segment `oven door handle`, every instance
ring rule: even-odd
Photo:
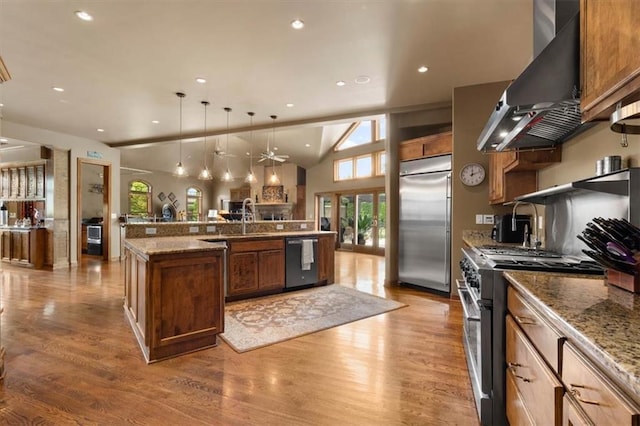
[[[470,321],[480,322],[480,314],[474,315],[470,312],[474,309],[470,305],[474,304],[473,298],[469,290],[465,284],[461,284],[459,280],[456,280],[457,284],[457,289],[460,299],[462,307],[464,314],[465,320]]]

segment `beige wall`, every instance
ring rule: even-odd
[[[471,229],[484,230],[490,230],[493,225],[475,225],[475,214],[498,214],[510,211],[507,207],[489,205],[489,157],[476,149],[477,140],[497,101],[509,82],[500,82],[455,88],[453,94],[453,122],[452,223],[451,244],[452,292],[455,293],[455,278],[461,278],[458,265],[461,257],[462,237],[462,231]],[[484,166],[487,176],[482,184],[474,187],[467,187],[460,182],[459,175],[461,168],[466,164],[472,162],[478,163]]]
[[[624,164],[634,167],[640,166],[640,135],[628,135],[629,146],[625,148],[620,146],[621,135],[613,132],[609,128],[608,122],[603,122],[588,130],[562,145],[562,162],[540,171],[538,175],[538,185],[540,189],[591,177],[595,175],[595,165],[597,160],[610,155],[621,155]]]

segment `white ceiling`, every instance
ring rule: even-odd
[[[271,114],[278,115],[275,145],[295,162],[309,168],[329,149],[347,122],[358,116],[370,117],[389,111],[450,102],[453,87],[515,78],[530,60],[532,41],[532,0],[223,0],[160,0],[96,1],[0,0],[0,53],[13,79],[0,85],[3,119],[96,140],[115,146],[139,146],[122,150],[122,165],[170,172],[178,158],[179,101],[174,92],[183,91],[183,160],[194,175],[202,163],[204,118],[203,100],[209,101],[207,124],[211,149],[215,137],[226,151],[226,117],[223,107],[231,107],[229,149],[239,160],[249,149],[249,111],[255,111],[253,139],[254,153],[265,149],[267,134],[272,132]],[[73,13],[81,9],[93,14],[93,22],[80,21]],[[305,21],[305,29],[295,31],[288,24],[297,17]],[[354,78],[365,75],[372,79],[369,84],[355,84]],[[420,64],[430,67],[426,74],[416,72]],[[208,79],[206,84],[195,83],[196,76]],[[66,89],[62,94],[51,90],[54,85]],[[340,79],[347,83],[341,88],[334,83]]]

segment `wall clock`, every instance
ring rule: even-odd
[[[468,163],[462,167],[460,173],[460,177],[461,181],[464,185],[471,186],[476,186],[483,182],[485,178],[485,170],[483,166],[477,163]]]

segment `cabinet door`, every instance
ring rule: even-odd
[[[20,246],[19,260],[24,263],[31,263],[31,238],[30,232],[19,232],[19,237],[21,241]]]
[[[11,232],[9,231],[3,231],[1,234],[1,246],[2,254],[1,252],[2,260],[5,261],[10,261],[11,257]]]
[[[262,251],[258,253],[259,271],[258,282],[259,280],[258,288],[261,290],[284,288],[285,282],[285,258],[283,250],[272,250],[268,251]]]
[[[608,120],[615,107],[616,103],[628,97],[637,98],[640,87],[640,57],[639,53],[640,33],[637,28],[640,4],[637,0],[582,0],[580,5],[581,23],[581,74],[582,88],[581,105],[583,113],[583,120],[588,121],[596,119]]]
[[[332,284],[335,280],[335,235],[325,235],[318,238],[318,281],[327,281],[327,284]]]
[[[239,295],[258,291],[258,256],[257,252],[243,252],[239,253],[232,253],[229,257],[228,296]]]
[[[579,407],[573,398],[569,395],[565,394],[563,401],[563,415],[562,426],[593,426],[593,423]]]
[[[489,156],[489,204],[500,203],[504,201],[504,176],[502,164],[502,153],[491,153]]]
[[[536,425],[560,425],[562,417],[562,400],[564,389],[562,385],[552,372],[510,315],[507,315],[506,326],[506,349],[507,377],[513,380],[514,385],[520,395],[520,399]],[[507,403],[518,400],[512,395],[507,393]],[[511,424],[517,424],[516,419],[508,418]],[[514,412],[513,407],[507,407],[507,413]]]

